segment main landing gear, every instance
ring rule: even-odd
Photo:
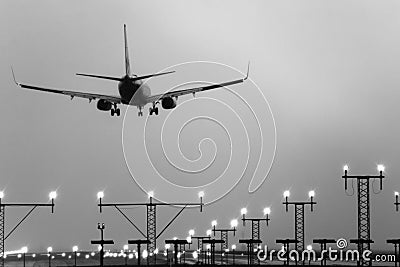
[[[120,116],[120,109],[118,108],[116,103],[112,104],[115,106],[112,108],[111,109],[111,116],[117,115],[115,116]]]
[[[139,117],[143,116],[142,108],[140,105],[138,108],[139,110],[138,115]]]
[[[149,108],[149,113],[151,116],[154,112],[155,115],[158,115],[158,107],[156,107],[156,104],[158,103],[153,103],[153,106]]]

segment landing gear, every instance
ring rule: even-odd
[[[150,107],[149,109],[149,113],[151,116],[154,112],[155,115],[158,115],[158,107],[153,107],[155,108]]]
[[[156,107],[156,104],[158,103],[153,103],[153,107],[150,107],[149,109],[149,113],[151,116],[154,112],[155,115],[158,115],[158,107]]]
[[[114,107],[110,109],[112,110],[110,110],[111,112],[111,116],[114,116],[115,113],[116,116],[120,116],[120,109],[116,106],[118,105],[114,103]]]
[[[142,107],[141,106],[137,107],[139,108],[138,116],[140,117],[143,116]]]

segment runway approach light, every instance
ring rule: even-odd
[[[246,215],[247,213],[247,209],[246,208],[242,208],[241,211],[241,215]]]
[[[149,191],[148,194],[148,198],[154,198],[154,191]]]
[[[159,249],[157,248],[154,250],[154,254],[157,255],[159,253]]]
[[[231,246],[232,250],[235,250],[236,249],[236,245],[234,244]]]
[[[217,220],[213,220],[211,223],[211,225],[212,227],[216,227],[217,225]]]
[[[284,198],[288,198],[290,196],[290,192],[291,191],[287,190],[286,191],[285,190],[283,194]]]
[[[49,198],[52,200],[56,199],[57,195],[57,192],[55,191],[53,191],[49,193]]]
[[[310,251],[312,250],[312,245],[307,245],[307,250]]]
[[[398,197],[399,196],[399,192],[397,190],[396,192],[395,190],[394,195]]]
[[[123,251],[124,249],[125,251],[129,249],[129,247],[126,243],[123,247]]]
[[[0,191],[0,199],[3,199],[4,197],[4,192],[2,191]]]
[[[231,228],[236,228],[238,225],[238,220],[235,219],[230,221],[232,222],[229,224],[231,224]]]
[[[384,172],[385,170],[385,166],[381,164],[377,165],[377,170],[380,172]]]
[[[100,199],[100,198],[104,198],[104,192],[103,191],[99,191],[97,194],[97,198]]]
[[[170,248],[170,244],[166,244],[165,247],[166,250],[169,250]]]
[[[73,246],[72,249],[73,252],[77,252],[78,250],[78,246]]]
[[[190,229],[192,230],[189,230],[189,236],[194,236],[195,232],[194,229]]]
[[[204,196],[204,191],[200,191],[198,194],[198,196],[199,198],[203,198]]]
[[[195,252],[194,250],[192,254],[194,259],[197,259],[198,257],[198,253],[195,249]]]
[[[271,209],[268,207],[264,208],[263,212],[264,210],[264,215],[269,215],[271,213]]]
[[[51,253],[53,251],[52,247],[48,247],[47,250],[48,253]]]
[[[26,254],[28,252],[28,248],[29,247],[25,246],[21,248],[21,253]]]
[[[191,236],[188,236],[186,239],[186,240],[188,243],[192,243],[192,239]]]
[[[343,168],[344,173],[345,172],[349,170],[349,166],[348,165],[344,165]]]
[[[313,190],[309,191],[309,192],[308,196],[309,194],[309,198],[311,198],[315,197],[315,192],[316,191]]]
[[[206,232],[207,237],[208,236],[211,236],[212,232],[211,228],[210,230],[209,228]]]

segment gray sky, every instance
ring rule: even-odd
[[[341,177],[343,163],[349,163],[352,173],[375,173],[377,162],[388,166],[383,191],[378,195],[372,194],[372,238],[376,241],[374,248],[389,249],[384,240],[398,235],[397,223],[400,215],[393,212],[393,190],[400,189],[396,159],[400,157],[397,142],[400,131],[397,121],[400,80],[398,73],[400,61],[400,2],[394,1],[102,1],[0,1],[0,82],[0,115],[2,124],[0,162],[2,173],[0,188],[4,189],[8,202],[46,201],[49,190],[58,189],[56,213],[52,215],[45,209],[39,210],[7,240],[7,251],[27,245],[33,250],[43,250],[51,244],[55,250],[70,250],[75,244],[84,249],[91,249],[90,240],[98,237],[97,222],[106,222],[106,235],[122,247],[127,239],[141,237],[113,209],[107,209],[100,215],[96,207],[96,192],[104,189],[107,201],[146,201],[146,196],[133,181],[126,166],[121,143],[123,119],[96,110],[95,104],[82,100],[70,101],[67,97],[23,90],[13,84],[10,69],[12,63],[19,80],[38,85],[117,95],[116,83],[75,77],[74,73],[81,72],[121,76],[124,70],[122,24],[127,23],[132,68],[135,73],[145,74],[159,71],[173,65],[189,61],[206,60],[222,63],[244,71],[247,61],[251,61],[251,78],[260,88],[270,104],[276,121],[278,143],[274,164],[267,180],[256,193],[248,194],[249,177],[245,177],[227,196],[206,208],[202,215],[196,210],[188,210],[162,237],[186,237],[188,229],[195,228],[200,235],[210,228],[211,219],[217,219],[220,225],[228,226],[231,219],[240,216],[240,207],[247,206],[251,217],[261,215],[264,206],[272,206],[270,228],[263,227],[263,240],[272,245],[275,238],[293,237],[293,211],[286,213],[282,204],[282,191],[291,189],[293,200],[305,200],[310,189],[315,189],[317,204],[314,214],[306,213],[306,244],[314,237],[356,238],[356,196],[346,196]],[[236,72],[228,71],[220,75],[192,70],[193,77],[178,74],[149,81],[154,93],[161,93],[177,82],[193,79],[219,82],[238,77]],[[7,209],[7,231],[24,215],[24,209]],[[234,91],[255,102],[259,95],[248,90],[254,88],[248,84],[234,87]],[[158,229],[168,222],[174,209],[159,210]],[[135,209],[129,212],[143,229],[145,225],[144,209]],[[190,143],[204,136],[185,139],[186,154],[196,157],[197,147]],[[169,112],[162,109],[160,118],[150,117],[151,127],[159,127]],[[129,123],[142,129],[145,119],[131,116]],[[227,91],[201,95],[222,99],[231,97]],[[250,236],[249,224],[246,229],[240,226],[238,237]],[[202,111],[201,100],[192,102],[194,111]],[[192,99],[189,95],[178,102]]]

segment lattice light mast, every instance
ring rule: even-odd
[[[37,207],[51,207],[51,212],[54,213],[55,201],[57,195],[56,191],[50,192],[49,197],[51,203],[4,203],[3,199],[4,199],[5,195],[3,191],[0,191],[0,256],[1,258],[0,263],[0,267],[4,267],[5,243],[6,239],[20,226]],[[5,211],[6,207],[33,207],[29,211],[9,233],[5,236]]]
[[[252,239],[256,240],[260,240],[260,223],[264,221],[268,227],[270,219],[269,216],[271,212],[271,211],[270,207],[267,207],[263,210],[265,218],[246,218],[247,212],[247,208],[242,208],[241,211],[242,219],[241,219],[243,222],[243,226],[245,226],[246,222],[247,221],[251,221],[252,225],[251,226],[252,236],[251,234]]]
[[[357,189],[358,211],[358,237],[357,242],[360,255],[366,250],[370,250],[370,245],[373,241],[371,240],[370,231],[370,179],[379,179],[380,185],[380,190],[384,189],[383,188],[383,180],[384,176],[383,173],[385,169],[384,165],[380,164],[376,166],[379,175],[348,175],[349,168],[348,164],[343,167],[344,174],[342,177],[345,181],[345,190],[347,190],[347,185],[348,179],[356,179],[357,183]],[[361,257],[358,264],[362,266],[368,266],[372,263],[366,261]]]
[[[286,206],[286,212],[288,212],[289,205],[294,205],[294,220],[295,218],[294,226],[295,238],[298,242],[295,243],[295,249],[299,251],[303,251],[305,247],[304,248],[305,240],[305,206],[310,204],[311,212],[313,212],[313,205],[317,204],[314,200],[315,195],[315,191],[311,190],[308,195],[310,200],[305,202],[297,201],[293,201],[289,202],[288,199],[290,195],[290,191],[286,190],[283,194],[285,200],[286,201],[282,203]]]
[[[102,211],[102,207],[112,207],[116,208],[119,213],[145,238],[150,241],[147,245],[147,251],[149,255],[154,255],[154,251],[156,248],[156,241],[164,232],[187,207],[199,206],[202,213],[204,193],[203,191],[198,192],[198,197],[201,203],[161,203],[153,201],[154,195],[154,191],[150,191],[147,193],[148,201],[147,203],[103,203],[104,193],[102,191],[97,194],[97,198],[99,199],[99,204],[100,214]],[[120,207],[126,207],[129,206],[146,206],[147,221],[146,219],[147,225],[146,234],[142,231],[139,228],[121,209]],[[156,221],[156,214],[157,206],[183,206],[180,210],[161,231],[161,232],[157,234]],[[149,257],[148,261],[152,261],[152,257]]]

